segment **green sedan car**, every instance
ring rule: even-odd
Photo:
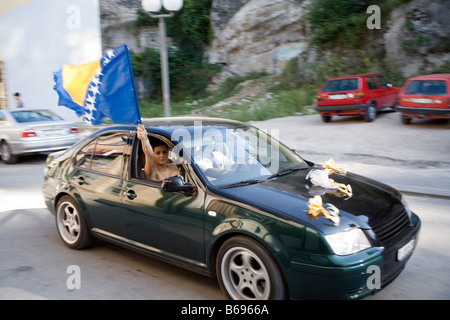
[[[376,293],[399,275],[416,247],[421,223],[419,217],[409,209],[400,193],[389,186],[336,167],[332,161],[316,164],[306,160],[268,134],[248,124],[222,119],[180,117],[144,120],[149,145],[138,134],[136,125],[115,125],[94,133],[67,150],[49,155],[46,164],[43,192],[47,207],[55,216],[58,233],[68,248],[79,249],[91,246],[98,237],[218,279],[221,289],[231,299],[355,299]],[[168,152],[167,164],[176,169],[176,173],[159,181],[147,176],[148,163],[157,163],[157,149],[163,145]],[[154,161],[149,157],[149,146],[153,151]]]

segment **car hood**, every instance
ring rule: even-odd
[[[307,176],[310,171],[319,168],[309,168],[257,184],[231,188],[213,190],[225,197],[251,206],[286,219],[301,223],[327,234],[358,226],[364,229],[370,229],[371,225],[390,220],[389,215],[393,215],[403,210],[401,202],[401,194],[393,188],[374,180],[349,172],[344,175],[331,173],[330,178],[336,182],[351,186],[353,193],[351,198],[337,194],[332,190],[313,186]],[[337,226],[323,216],[312,220],[307,213],[308,208],[307,201],[316,195],[321,195],[323,204],[330,203],[339,209],[340,222]]]

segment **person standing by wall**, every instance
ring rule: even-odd
[[[16,106],[17,108],[21,108],[24,107],[23,103],[20,97],[20,93],[18,92],[17,91],[14,95],[16,102]]]

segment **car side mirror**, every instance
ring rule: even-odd
[[[166,192],[181,192],[185,194],[187,196],[191,196],[194,194],[195,188],[189,183],[183,183],[182,178],[178,176],[174,177],[171,177],[167,178],[162,181],[162,190]]]

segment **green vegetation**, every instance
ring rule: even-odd
[[[316,0],[311,2],[311,5],[308,10],[310,23],[313,34],[310,41],[314,44],[323,45],[333,45],[337,43],[343,44],[354,47],[358,45],[361,35],[365,31],[367,15],[366,16],[365,11],[368,6],[368,1],[350,0]]]
[[[182,11],[178,12],[171,19],[166,19],[167,29],[167,36],[171,38],[173,42],[173,47],[169,48],[168,53],[172,99],[178,101],[204,93],[206,87],[210,80],[211,76],[219,72],[219,67],[210,65],[204,63],[204,46],[208,44],[211,38],[212,33],[210,25],[209,14],[211,7],[212,0],[185,0]],[[153,99],[161,99],[162,94],[161,83],[160,60],[159,50],[146,48],[142,53],[131,53],[131,59],[135,76],[145,78],[149,84],[151,88],[150,94]],[[135,21],[134,28],[157,25],[158,19],[151,18],[146,12],[139,10],[137,20]],[[179,49],[173,49],[174,46]]]

